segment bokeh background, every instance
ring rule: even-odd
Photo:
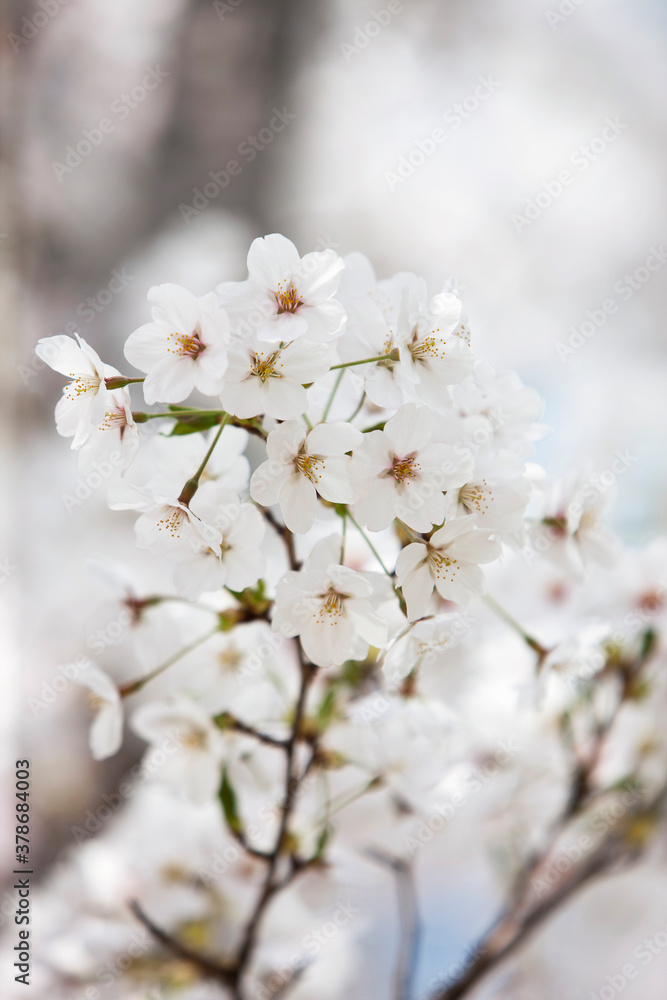
[[[576,466],[605,471],[618,451],[630,456],[627,474],[619,478],[612,522],[626,540],[640,542],[667,527],[666,191],[667,9],[660,0],[382,0],[372,5],[356,0],[142,0],[6,3],[2,31],[2,350],[0,358],[2,505],[0,532],[2,622],[1,739],[3,783],[8,789],[16,747],[32,758],[35,784],[33,850],[42,878],[71,842],[70,826],[140,756],[138,740],[102,766],[91,763],[86,745],[87,710],[84,695],[72,684],[38,717],[27,706],[84,647],[101,597],[85,566],[91,555],[138,562],[127,522],[107,513],[101,489],[69,511],[62,498],[77,488],[76,459],[53,429],[53,409],[63,381],[34,358],[37,339],[78,330],[107,361],[123,370],[122,343],[148,316],[145,293],[154,284],[172,280],[203,294],[222,280],[243,278],[245,253],[253,237],[276,231],[293,238],[302,252],[323,247],[368,253],[382,278],[400,269],[422,272],[436,291],[450,278],[464,297],[476,350],[498,368],[513,368],[546,399],[545,422],[555,431],[538,446],[537,458],[552,476]],[[460,906],[473,931],[484,925],[474,873],[463,873]],[[618,936],[605,939],[611,950],[637,938],[637,930],[619,920]],[[437,894],[426,902],[426,922],[442,919]],[[423,983],[443,963],[426,949]],[[645,1000],[664,997],[645,984],[630,995]],[[551,953],[557,966],[567,939],[564,928]],[[0,840],[9,842],[11,816],[4,812]],[[561,171],[569,170],[572,182],[558,190]],[[460,943],[451,927],[452,957]]]

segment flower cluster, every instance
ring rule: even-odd
[[[136,644],[144,672],[121,682],[92,662],[78,679],[89,689],[96,715],[90,735],[95,758],[114,755],[122,743],[125,703],[136,699],[129,725],[155,750],[171,745],[159,779],[199,808],[219,804],[229,834],[249,860],[248,884],[260,886],[254,900],[233,888],[234,904],[251,932],[218,973],[234,990],[247,975],[257,928],[273,895],[304,871],[335,881],[351,859],[331,854],[333,785],[340,774],[355,775],[362,792],[384,788],[402,818],[428,815],[447,781],[455,786],[465,726],[440,696],[420,688],[422,673],[467,642],[489,608],[514,630],[537,666],[535,691],[542,698],[541,676],[560,677],[582,644],[549,646],[536,639],[486,591],[490,564],[530,567],[538,555],[577,582],[597,563],[609,566],[617,545],[600,520],[605,507],[580,478],[546,488],[542,471],[530,460],[541,433],[542,400],[512,372],[497,373],[475,355],[468,319],[451,285],[429,296],[424,280],[406,272],[378,281],[368,260],[357,252],[341,259],[332,249],[300,255],[292,242],[275,233],[252,242],[246,281],[226,281],[202,298],[171,283],[149,290],[152,320],[130,334],[124,346],[126,361],[144,375],[124,374],[104,363],[82,338],[41,341],[36,352],[69,380],[55,411],[58,433],[71,438],[83,469],[116,450],[123,457],[107,497],[112,510],[136,512],[136,545],[153,551],[169,573],[162,593],[140,596],[124,582],[117,600],[131,612],[133,635],[152,630],[154,649]],[[649,639],[637,649],[638,629],[613,639],[607,626],[594,630],[597,665],[585,680],[615,671],[625,677],[624,699],[632,698],[650,656]],[[141,386],[147,409],[133,408],[129,386]],[[266,788],[275,788],[266,813]]]

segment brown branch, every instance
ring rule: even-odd
[[[137,900],[131,900],[128,906],[135,916],[159,943],[173,954],[190,963],[200,970],[206,978],[212,978],[233,990],[236,983],[237,975],[235,968],[220,965],[212,960],[191,950],[154,923],[143,910]]]
[[[262,507],[262,510],[266,519],[283,540],[286,548],[291,569],[298,570],[301,564],[296,557],[292,532],[284,525],[277,521],[275,517],[268,508]]]
[[[403,859],[392,855],[378,848],[371,848],[366,851],[367,855],[388,868],[395,874],[398,903],[398,911],[401,931],[395,973],[394,1000],[408,1000],[413,994],[413,985],[417,961],[421,928],[418,914],[416,893],[413,881],[413,873],[411,865]]]
[[[242,946],[238,956],[235,1000],[242,1000],[242,995],[239,991],[240,980],[251,959],[256,942],[260,924],[267,907],[273,896],[291,880],[299,869],[293,865],[289,878],[276,882],[275,875],[286,835],[289,821],[303,775],[299,778],[295,774],[296,745],[299,739],[308,690],[315,673],[315,667],[304,659],[300,645],[296,639],[301,669],[301,682],[292,729],[287,745],[287,756],[285,778],[285,795],[283,801],[280,824],[274,848],[269,857],[267,870],[263,886],[253,912],[247,925]]]
[[[588,860],[577,865],[572,875],[560,884],[542,901],[533,906],[526,905],[525,898],[521,901],[514,900],[490,929],[475,952],[473,958],[456,981],[439,992],[432,995],[431,1000],[459,1000],[487,974],[496,968],[535,932],[548,917],[580,889],[594,878],[611,868],[636,859],[642,852],[642,847],[633,844],[633,838],[628,835],[636,821],[655,816],[667,800],[667,785],[646,806],[630,811],[620,829],[613,830]],[[538,866],[532,858],[529,866],[533,874]],[[521,876],[522,885],[527,885],[530,877]]]
[[[287,750],[289,746],[289,741],[277,738],[258,730],[244,723],[230,713],[225,711],[213,717],[214,722],[221,730],[230,730],[242,733],[253,737],[260,742],[272,747]]]

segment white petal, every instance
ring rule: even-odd
[[[121,746],[122,740],[123,719],[122,706],[118,704],[112,704],[106,703],[98,712],[91,725],[89,737],[91,752],[94,759],[99,760],[105,759],[115,754]]]
[[[328,345],[321,343],[308,342],[301,339],[287,346],[281,353],[281,358],[284,364],[286,372],[289,376],[302,384],[307,384],[324,375],[329,369],[332,362],[331,349]]]
[[[337,422],[328,424],[323,423],[316,426],[308,435],[306,449],[309,454],[316,455],[341,455],[352,450],[362,442],[363,438],[362,432],[346,423]]]
[[[401,586],[407,575],[413,571],[420,563],[424,561],[427,555],[427,549],[425,545],[421,543],[411,543],[400,552],[396,562],[397,584]]]
[[[404,457],[422,448],[429,443],[433,428],[433,416],[427,407],[418,407],[411,402],[401,407],[394,416],[389,419],[385,425],[384,431],[390,441],[397,456]]]
[[[185,357],[174,360],[170,356],[155,366],[147,375],[143,385],[145,401],[150,405],[157,402],[176,403],[180,402],[190,395],[194,389],[196,365],[193,359],[189,357]]]
[[[289,530],[300,533],[305,533],[311,528],[314,522],[317,510],[317,497],[314,485],[304,475],[295,472],[286,480],[280,492],[280,506],[285,522]]]
[[[338,289],[344,268],[344,262],[332,248],[306,254],[295,269],[299,294],[307,303],[314,304],[323,302],[335,294]]]
[[[286,466],[279,466],[277,462],[269,460],[261,464],[251,478],[250,487],[250,494],[253,500],[266,507],[278,503],[281,489],[289,477],[294,474],[293,468]]]
[[[293,458],[297,455],[306,439],[307,429],[301,421],[290,420],[283,423],[269,434],[266,443],[267,454],[270,459],[277,460],[284,464],[291,464]]]
[[[427,612],[434,585],[434,582],[427,564],[422,564],[407,575],[401,587],[406,603],[409,620],[413,621],[422,617]]]
[[[299,257],[298,250],[292,242],[281,234],[270,234],[263,238],[257,238],[252,243],[247,256],[248,273],[253,282],[265,286],[274,292],[278,290],[278,282],[286,275],[292,273],[299,263]]]
[[[125,342],[124,351],[125,357],[130,364],[141,371],[148,372],[168,355],[165,330],[155,322],[144,325],[133,332]]]

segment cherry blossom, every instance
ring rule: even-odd
[[[94,467],[96,463],[113,458],[115,467],[122,471],[126,470],[132,463],[139,447],[139,432],[132,413],[130,396],[126,389],[110,390],[106,395],[106,408],[99,424],[93,428],[80,449],[78,463],[81,470],[85,472]]]
[[[473,372],[474,357],[464,340],[455,333],[461,322],[462,305],[459,299],[451,293],[442,293],[434,297],[425,308],[414,293],[406,290],[401,303],[397,327],[397,335],[402,372],[419,398],[437,410],[450,407],[450,400],[443,387],[461,382]]]
[[[160,702],[150,702],[140,707],[132,716],[131,727],[141,737],[153,746],[163,749],[165,760],[159,770],[159,778],[185,797],[196,803],[205,803],[214,797],[220,785],[222,765],[230,750],[230,744],[201,707],[190,699],[181,696]]]
[[[336,536],[329,536],[315,546],[300,572],[287,572],[278,583],[273,628],[286,637],[299,636],[304,652],[317,665],[327,667],[342,664],[346,659],[363,657],[371,645],[381,647],[387,639],[387,623],[377,610],[388,598],[383,578],[377,579],[377,574],[359,573],[337,562],[340,542]]]
[[[291,341],[306,334],[312,338],[329,338],[339,333],[345,320],[345,311],[341,303],[334,298],[344,265],[342,259],[331,249],[309,253],[300,258],[294,243],[279,234],[272,234],[253,241],[247,256],[248,278],[245,282],[229,282],[221,284],[217,290],[222,302],[228,309],[233,321],[234,332],[244,335],[251,333],[261,342],[277,343]]]
[[[221,394],[222,403],[226,410],[235,416],[244,419],[264,414],[281,420],[294,419],[303,413],[307,405],[307,395],[304,386],[327,373],[331,365],[331,349],[323,344],[298,341],[282,346],[270,346],[251,340],[243,343],[237,343],[230,351],[229,364]]]
[[[504,540],[522,544],[525,533],[524,515],[531,493],[531,483],[526,477],[505,478],[498,474],[498,462],[476,462],[475,470],[469,481],[456,489],[451,489],[447,492],[445,509],[447,520],[459,515],[474,514],[479,527],[493,532]]]
[[[199,299],[186,289],[174,284],[163,284],[149,289],[148,298],[152,305],[152,321],[134,331],[125,342],[125,358],[137,368],[147,373],[143,386],[145,399],[148,404],[158,402],[178,403],[190,395],[195,388],[207,395],[216,395],[220,390],[227,365],[227,349],[229,326],[227,316],[220,308],[214,292]]]
[[[135,510],[142,513],[134,526],[138,546],[182,558],[198,551],[203,543],[219,553],[221,534],[219,529],[201,520],[188,505],[175,497],[162,494],[151,489],[128,485],[112,486],[109,491],[109,505],[112,510]]]
[[[359,521],[374,531],[384,530],[396,517],[417,531],[427,531],[444,520],[446,506],[443,491],[463,486],[472,471],[472,457],[468,451],[432,441],[434,422],[430,409],[409,403],[401,407],[386,423],[384,429],[364,434],[362,443],[354,451],[354,470],[363,494],[354,509]]]
[[[501,545],[488,531],[476,528],[474,517],[468,516],[454,519],[436,531],[427,542],[412,542],[401,551],[396,563],[397,581],[403,592],[410,620],[414,620],[422,616],[427,610],[434,586],[442,598],[464,605],[485,593],[485,579],[479,565],[493,561],[500,555]]]
[[[93,759],[100,760],[113,756],[119,749],[122,743],[123,715],[122,700],[117,686],[108,675],[97,665],[89,661],[76,677],[76,682],[90,689],[89,699],[95,714],[90,730],[89,742]]]
[[[76,341],[69,337],[61,336],[40,339],[34,352],[54,370],[65,375],[71,380],[63,389],[63,394],[55,408],[56,430],[63,436],[73,437],[72,448],[79,449],[102,421],[109,404],[109,392],[104,379],[119,375],[117,369],[103,363],[97,353],[76,333]]]
[[[610,566],[614,563],[617,545],[614,535],[602,522],[613,498],[612,491],[596,489],[593,479],[588,480],[579,474],[573,473],[555,482],[543,496],[542,513],[537,523],[531,526],[530,536],[533,547],[576,579],[583,579],[588,571],[595,565]]]
[[[285,523],[290,530],[303,533],[309,530],[315,521],[318,495],[330,502],[348,504],[353,502],[355,494],[350,478],[350,459],[346,454],[362,441],[362,432],[344,423],[319,424],[309,433],[300,421],[287,421],[269,434],[267,441],[267,460],[254,472],[250,485],[251,497],[265,507],[279,502]]]
[[[382,360],[350,369],[350,378],[361,383],[369,399],[378,406],[397,408],[405,401],[404,387],[409,383],[404,377],[399,359],[397,328],[399,311],[404,293],[411,291],[418,300],[426,300],[427,294],[424,280],[411,273],[399,273],[388,279],[377,281],[371,262],[361,253],[351,253],[344,258],[345,269],[341,283],[340,296],[348,313],[345,334],[336,344],[342,362],[350,362],[366,358],[381,358]]]
[[[265,534],[265,523],[258,509],[250,503],[242,503],[237,495],[220,482],[208,481],[201,486],[192,502],[193,513],[220,533],[220,543],[212,545],[202,540],[191,556],[181,560],[175,574],[175,581],[181,592],[191,599],[225,586],[236,592],[255,584],[263,574],[265,567],[265,558],[259,547]]]

